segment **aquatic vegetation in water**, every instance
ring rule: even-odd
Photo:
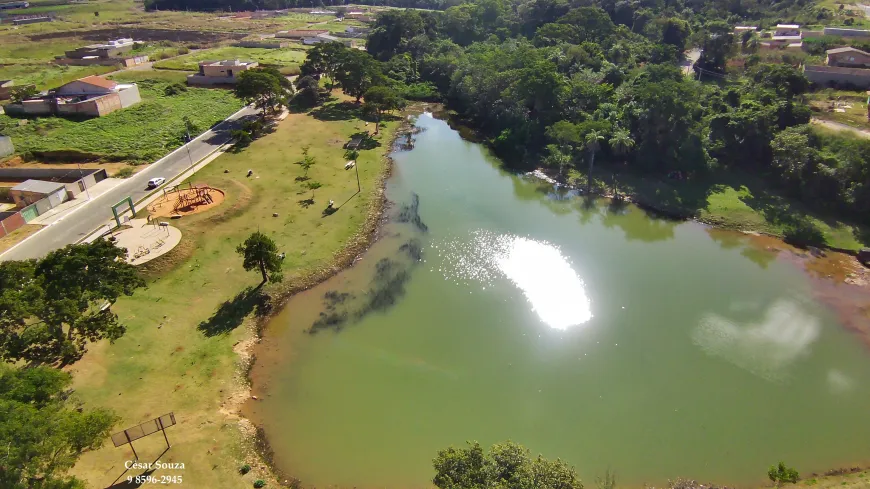
[[[423,223],[418,213],[419,205],[419,197],[416,193],[412,193],[411,203],[402,206],[396,219],[397,222],[404,223],[412,223],[416,228],[422,232],[428,232],[428,226],[424,223]]]
[[[377,262],[368,290],[357,300],[357,295],[347,292],[329,291],[324,294],[323,301],[324,309],[308,330],[308,334],[315,334],[323,330],[341,331],[350,321],[359,322],[368,314],[375,311],[383,312],[394,306],[405,293],[405,285],[410,279],[410,270],[418,263],[422,261],[422,247],[419,240],[413,238],[398,247],[397,255],[406,254],[411,261],[396,259],[384,258]]]

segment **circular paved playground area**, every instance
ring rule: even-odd
[[[196,185],[189,188],[176,189],[168,192],[161,198],[148,205],[148,210],[152,218],[159,217],[170,217],[190,215],[208,210],[221,204],[225,198],[223,190],[203,185]]]
[[[168,225],[161,226],[156,219],[152,221],[154,224],[149,223],[146,219],[132,219],[125,224],[131,227],[120,230],[113,234],[116,246],[127,249],[127,262],[136,265],[140,265],[169,252],[180,242],[182,234],[179,229]]]

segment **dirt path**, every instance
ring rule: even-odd
[[[822,126],[835,131],[848,131],[860,137],[870,139],[870,131],[858,128],[837,122],[813,118],[812,118],[810,123]]]

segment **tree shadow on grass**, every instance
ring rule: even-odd
[[[298,204],[304,208],[307,208],[314,204],[315,202],[313,198],[309,198],[307,199],[302,199],[298,201]]]
[[[359,106],[351,102],[342,102],[324,105],[309,112],[315,118],[322,121],[343,121],[357,119],[361,118],[361,111]]]
[[[344,147],[349,150],[348,146],[353,139],[357,138],[361,138],[361,141],[359,145],[355,150],[369,150],[377,148],[381,146],[381,142],[375,139],[366,131],[361,131],[351,135],[350,140],[346,143]]]
[[[261,285],[256,287],[248,287],[231,299],[222,303],[211,317],[198,325],[197,329],[209,337],[220,335],[228,333],[241,325],[246,317],[253,311],[258,317],[266,314],[271,307],[270,298],[267,294],[262,293]]]

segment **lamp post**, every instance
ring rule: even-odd
[[[191,142],[191,138],[188,130],[186,133],[186,141],[185,146],[189,157],[190,165],[190,169],[194,168],[193,167],[193,163],[192,156],[190,152],[190,148],[189,143]]]
[[[87,185],[83,180],[83,172],[79,162],[77,162],[78,169],[80,174],[80,181],[85,190],[88,202],[91,199],[89,193],[89,191]]]

